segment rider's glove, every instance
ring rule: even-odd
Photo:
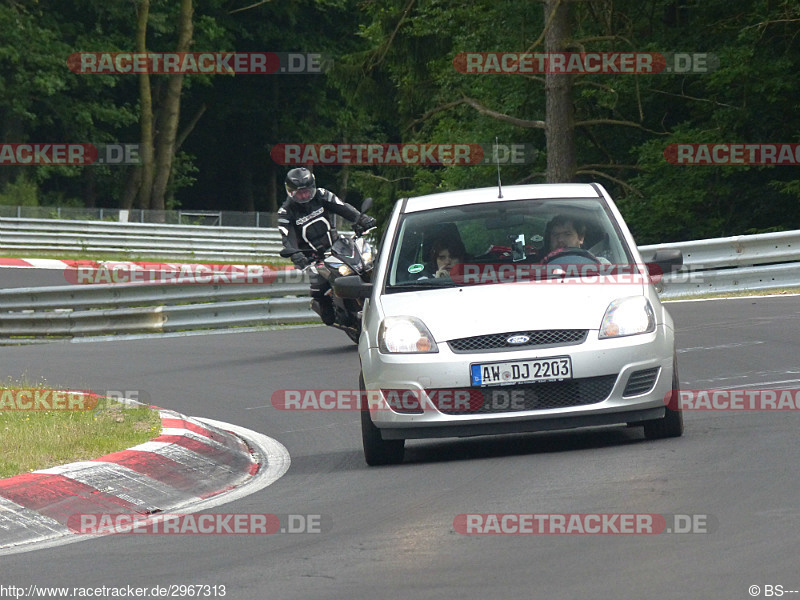
[[[366,214],[362,214],[353,226],[353,230],[357,235],[361,235],[365,231],[370,229],[376,226],[376,220],[372,217]]]
[[[301,252],[297,252],[290,257],[295,266],[297,270],[302,270],[307,267],[310,263],[310,261],[306,255]]]

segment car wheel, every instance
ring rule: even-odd
[[[366,401],[365,386],[361,376],[359,382],[363,403],[361,407],[361,422],[363,449],[366,462],[371,466],[395,464],[402,463],[404,456],[404,446],[405,440],[384,440],[381,436],[380,430],[374,425],[370,416],[369,406]]]
[[[678,375],[677,361],[674,357],[673,364],[672,399],[678,407],[674,409],[667,405],[665,416],[660,419],[644,422],[644,434],[647,439],[658,439],[682,436],[684,429],[682,411],[678,403],[680,388],[680,383]]]

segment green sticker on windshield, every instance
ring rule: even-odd
[[[424,269],[424,265],[422,264],[413,264],[408,267],[408,272],[412,274],[415,274],[420,272]]]

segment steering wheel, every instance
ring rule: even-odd
[[[562,261],[561,259],[569,257],[581,257],[589,260],[594,263],[598,264],[602,262],[590,252],[581,248],[573,247],[568,248],[564,248],[559,251],[557,251],[553,254],[547,256],[543,259],[542,264],[549,264],[555,261],[568,263],[570,261]]]

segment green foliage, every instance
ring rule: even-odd
[[[191,209],[265,210],[272,195],[281,202],[281,181],[287,168],[272,161],[269,150],[278,143],[370,142],[473,143],[526,143],[540,152],[531,164],[502,166],[503,184],[544,182],[546,155],[544,131],[534,123],[546,119],[544,77],[532,75],[473,75],[457,72],[452,61],[459,52],[544,51],[539,41],[544,24],[543,4],[526,0],[455,2],[444,0],[362,2],[354,0],[300,0],[290,3],[266,2],[247,9],[229,0],[195,2],[193,51],[318,52],[333,57],[333,67],[326,75],[193,75],[185,78],[179,130],[203,113],[177,154],[170,190],[171,203]],[[663,153],[668,144],[716,142],[800,142],[800,52],[800,5],[793,0],[675,2],[671,0],[586,0],[572,3],[572,38],[564,42],[570,51],[709,52],[719,58],[719,68],[707,73],[635,75],[598,73],[573,77],[578,180],[603,182],[620,205],[639,243],[692,239],[782,228],[800,228],[800,191],[796,166],[694,166],[669,164]],[[77,51],[130,51],[134,45],[136,2],[31,0],[0,4],[0,141],[134,142],[138,140],[138,84],[136,76],[77,75],[65,68],[66,57]],[[384,222],[398,197],[497,184],[495,166],[327,166],[316,168],[317,181],[357,205],[368,195],[377,200],[372,212]],[[94,189],[102,206],[118,206],[128,180],[129,168],[52,166],[1,167],[1,198],[36,198],[43,203],[68,203]],[[154,51],[172,50],[176,40],[178,3],[152,0],[147,46]],[[476,110],[474,105],[528,123],[527,127]],[[165,77],[151,76],[157,98]]]
[[[7,184],[4,191],[0,195],[0,205],[9,206],[39,206],[38,195],[38,188],[36,184],[30,181],[21,173],[15,181]]]

